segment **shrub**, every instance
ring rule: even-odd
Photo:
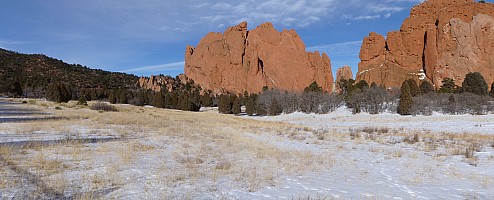
[[[275,116],[281,114],[283,110],[283,108],[279,105],[277,100],[275,99],[277,98],[272,97],[272,98],[271,102],[269,106],[268,115],[273,116]]]
[[[410,92],[409,84],[408,84],[406,80],[402,85],[401,88],[401,92],[400,99],[398,107],[398,113],[401,115],[410,115],[413,102],[412,96]]]
[[[82,96],[81,96],[78,101],[77,104],[78,105],[87,106],[88,105],[86,99]]]
[[[420,89],[420,93],[423,94],[427,94],[431,92],[434,92],[434,88],[433,88],[432,84],[425,80],[422,82],[421,83],[419,87]]]
[[[467,92],[472,93],[478,95],[487,95],[488,91],[488,86],[483,76],[478,72],[474,72],[472,73],[468,73],[465,78],[462,84],[463,92]]]
[[[97,102],[93,104],[92,104],[90,108],[91,110],[104,111],[110,111],[114,112],[118,111],[115,106],[102,102]]]

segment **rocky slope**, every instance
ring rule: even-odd
[[[196,47],[188,46],[185,55],[185,74],[205,89],[211,90],[215,93],[222,93],[226,92],[241,93],[245,91],[252,93],[261,91],[264,86],[291,91],[301,91],[315,80],[325,91],[332,91],[333,77],[329,58],[324,52],[321,57],[320,52],[306,52],[304,43],[294,30],[285,30],[279,33],[271,23],[265,23],[250,31],[247,30],[247,23],[243,22],[236,26],[230,27],[223,33],[210,33],[205,36]]]
[[[148,78],[149,77],[140,77],[137,83],[139,87],[140,87],[147,90],[151,90],[157,92],[161,91],[162,89],[166,90],[170,92],[176,89],[181,85],[185,84],[190,80],[183,74],[181,74],[174,78],[170,76],[159,75],[157,76],[152,75]]]
[[[365,80],[370,83],[372,82],[389,87],[399,87],[404,80],[408,78],[419,80],[427,80],[439,87],[444,77],[454,78],[456,84],[460,85],[467,72],[481,72],[489,84],[494,81],[494,58],[491,54],[494,50],[494,5],[490,3],[478,3],[473,0],[429,0],[412,8],[410,15],[403,23],[399,31],[389,32],[386,38],[376,33],[371,33],[363,41],[360,53],[359,69],[356,76],[356,80]]]

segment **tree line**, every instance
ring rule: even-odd
[[[449,114],[486,114],[494,110],[493,100],[494,94],[494,82],[489,92],[484,78],[479,72],[467,74],[461,86],[456,85],[453,79],[449,78],[444,79],[440,88],[436,89],[430,82],[423,80],[418,84],[415,80],[409,79],[404,81],[400,89],[386,88],[373,83],[369,84],[364,80],[356,81],[352,79],[342,79],[337,83],[342,92],[336,93],[323,92],[320,86],[315,82],[311,83],[301,93],[297,93],[265,88],[258,94],[224,94],[219,97],[218,109],[220,113],[240,115],[242,106],[246,115],[272,116],[283,113],[287,114],[297,112],[323,114],[331,112],[344,105],[355,114],[362,112],[376,114],[385,112],[398,113],[402,115],[430,115],[434,112]]]

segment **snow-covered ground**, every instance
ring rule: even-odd
[[[420,133],[432,132],[437,133],[469,133],[494,134],[494,115],[447,115],[436,113],[430,116],[404,116],[394,113],[383,113],[375,115],[364,113],[353,115],[349,109],[345,107],[340,107],[334,112],[322,115],[316,114],[307,114],[299,112],[272,117],[262,117],[258,120],[278,121],[318,128],[333,129],[340,131],[347,129],[355,129],[371,127],[377,128],[384,127],[403,130]]]
[[[55,111],[55,105],[36,106],[22,105],[67,118],[66,120],[10,123],[0,123],[0,199],[49,198],[56,194],[67,197],[114,199],[494,199],[494,119],[494,115],[476,116],[467,115],[453,116],[435,114],[431,116],[401,116],[389,113],[376,115],[362,114],[352,115],[345,107],[326,115],[296,113],[270,117],[257,117],[220,115],[209,110],[201,113],[193,113],[160,109],[149,107],[117,106],[120,111],[116,113],[102,113],[83,108],[67,106]],[[98,142],[70,142],[50,145],[38,144],[20,147],[3,146],[6,142],[19,141],[46,141],[67,138],[88,138],[109,137],[118,139]]]

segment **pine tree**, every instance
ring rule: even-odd
[[[444,78],[442,81],[442,86],[441,86],[439,91],[442,93],[454,93],[456,92],[457,88],[456,84],[455,84],[453,79],[449,78]]]
[[[245,100],[246,114],[250,116],[252,116],[254,115],[256,111],[255,110],[255,102],[257,98],[257,95],[253,94],[249,96]]]
[[[400,99],[398,107],[398,114],[403,115],[410,115],[411,113],[411,109],[413,101],[412,96],[410,92],[410,87],[406,80],[402,85],[401,88],[401,92]]]
[[[241,99],[242,98],[238,97],[235,96],[232,106],[232,113],[235,115],[239,115],[241,112]]]
[[[314,82],[313,82],[308,86],[304,89],[304,92],[322,92],[322,87],[319,86],[315,80]]]
[[[172,102],[170,93],[166,90],[164,92],[165,96],[164,94],[164,108],[171,109],[172,107]]]
[[[126,104],[128,103],[127,92],[125,89],[120,89],[117,102],[121,104]]]
[[[171,109],[178,109],[179,107],[179,95],[177,90],[174,90],[171,95]]]
[[[363,80],[361,80],[354,86],[357,88],[361,91],[365,91],[365,90],[369,89],[369,85],[368,85],[367,81]]]
[[[109,95],[108,99],[111,104],[115,104],[117,101],[116,94],[116,90],[111,90]]]
[[[423,94],[427,94],[434,91],[434,89],[432,85],[432,84],[425,80],[423,81],[422,81],[419,87],[420,89],[420,93]]]
[[[232,103],[234,103],[230,101],[230,95],[226,95],[224,94],[220,96],[218,105],[218,109],[220,113],[225,114],[232,114]]]
[[[415,80],[411,79],[407,79],[409,80],[406,80],[407,84],[409,85],[410,93],[413,96],[411,97],[415,97],[419,95],[420,94],[420,90]]]
[[[467,92],[472,93],[478,95],[487,95],[488,91],[488,86],[483,76],[478,72],[474,72],[472,73],[468,73],[465,78],[462,84],[462,88],[464,92]]]
[[[164,99],[162,94],[160,93],[162,92],[156,92],[154,95],[154,103],[153,105],[157,108],[164,108]]]

